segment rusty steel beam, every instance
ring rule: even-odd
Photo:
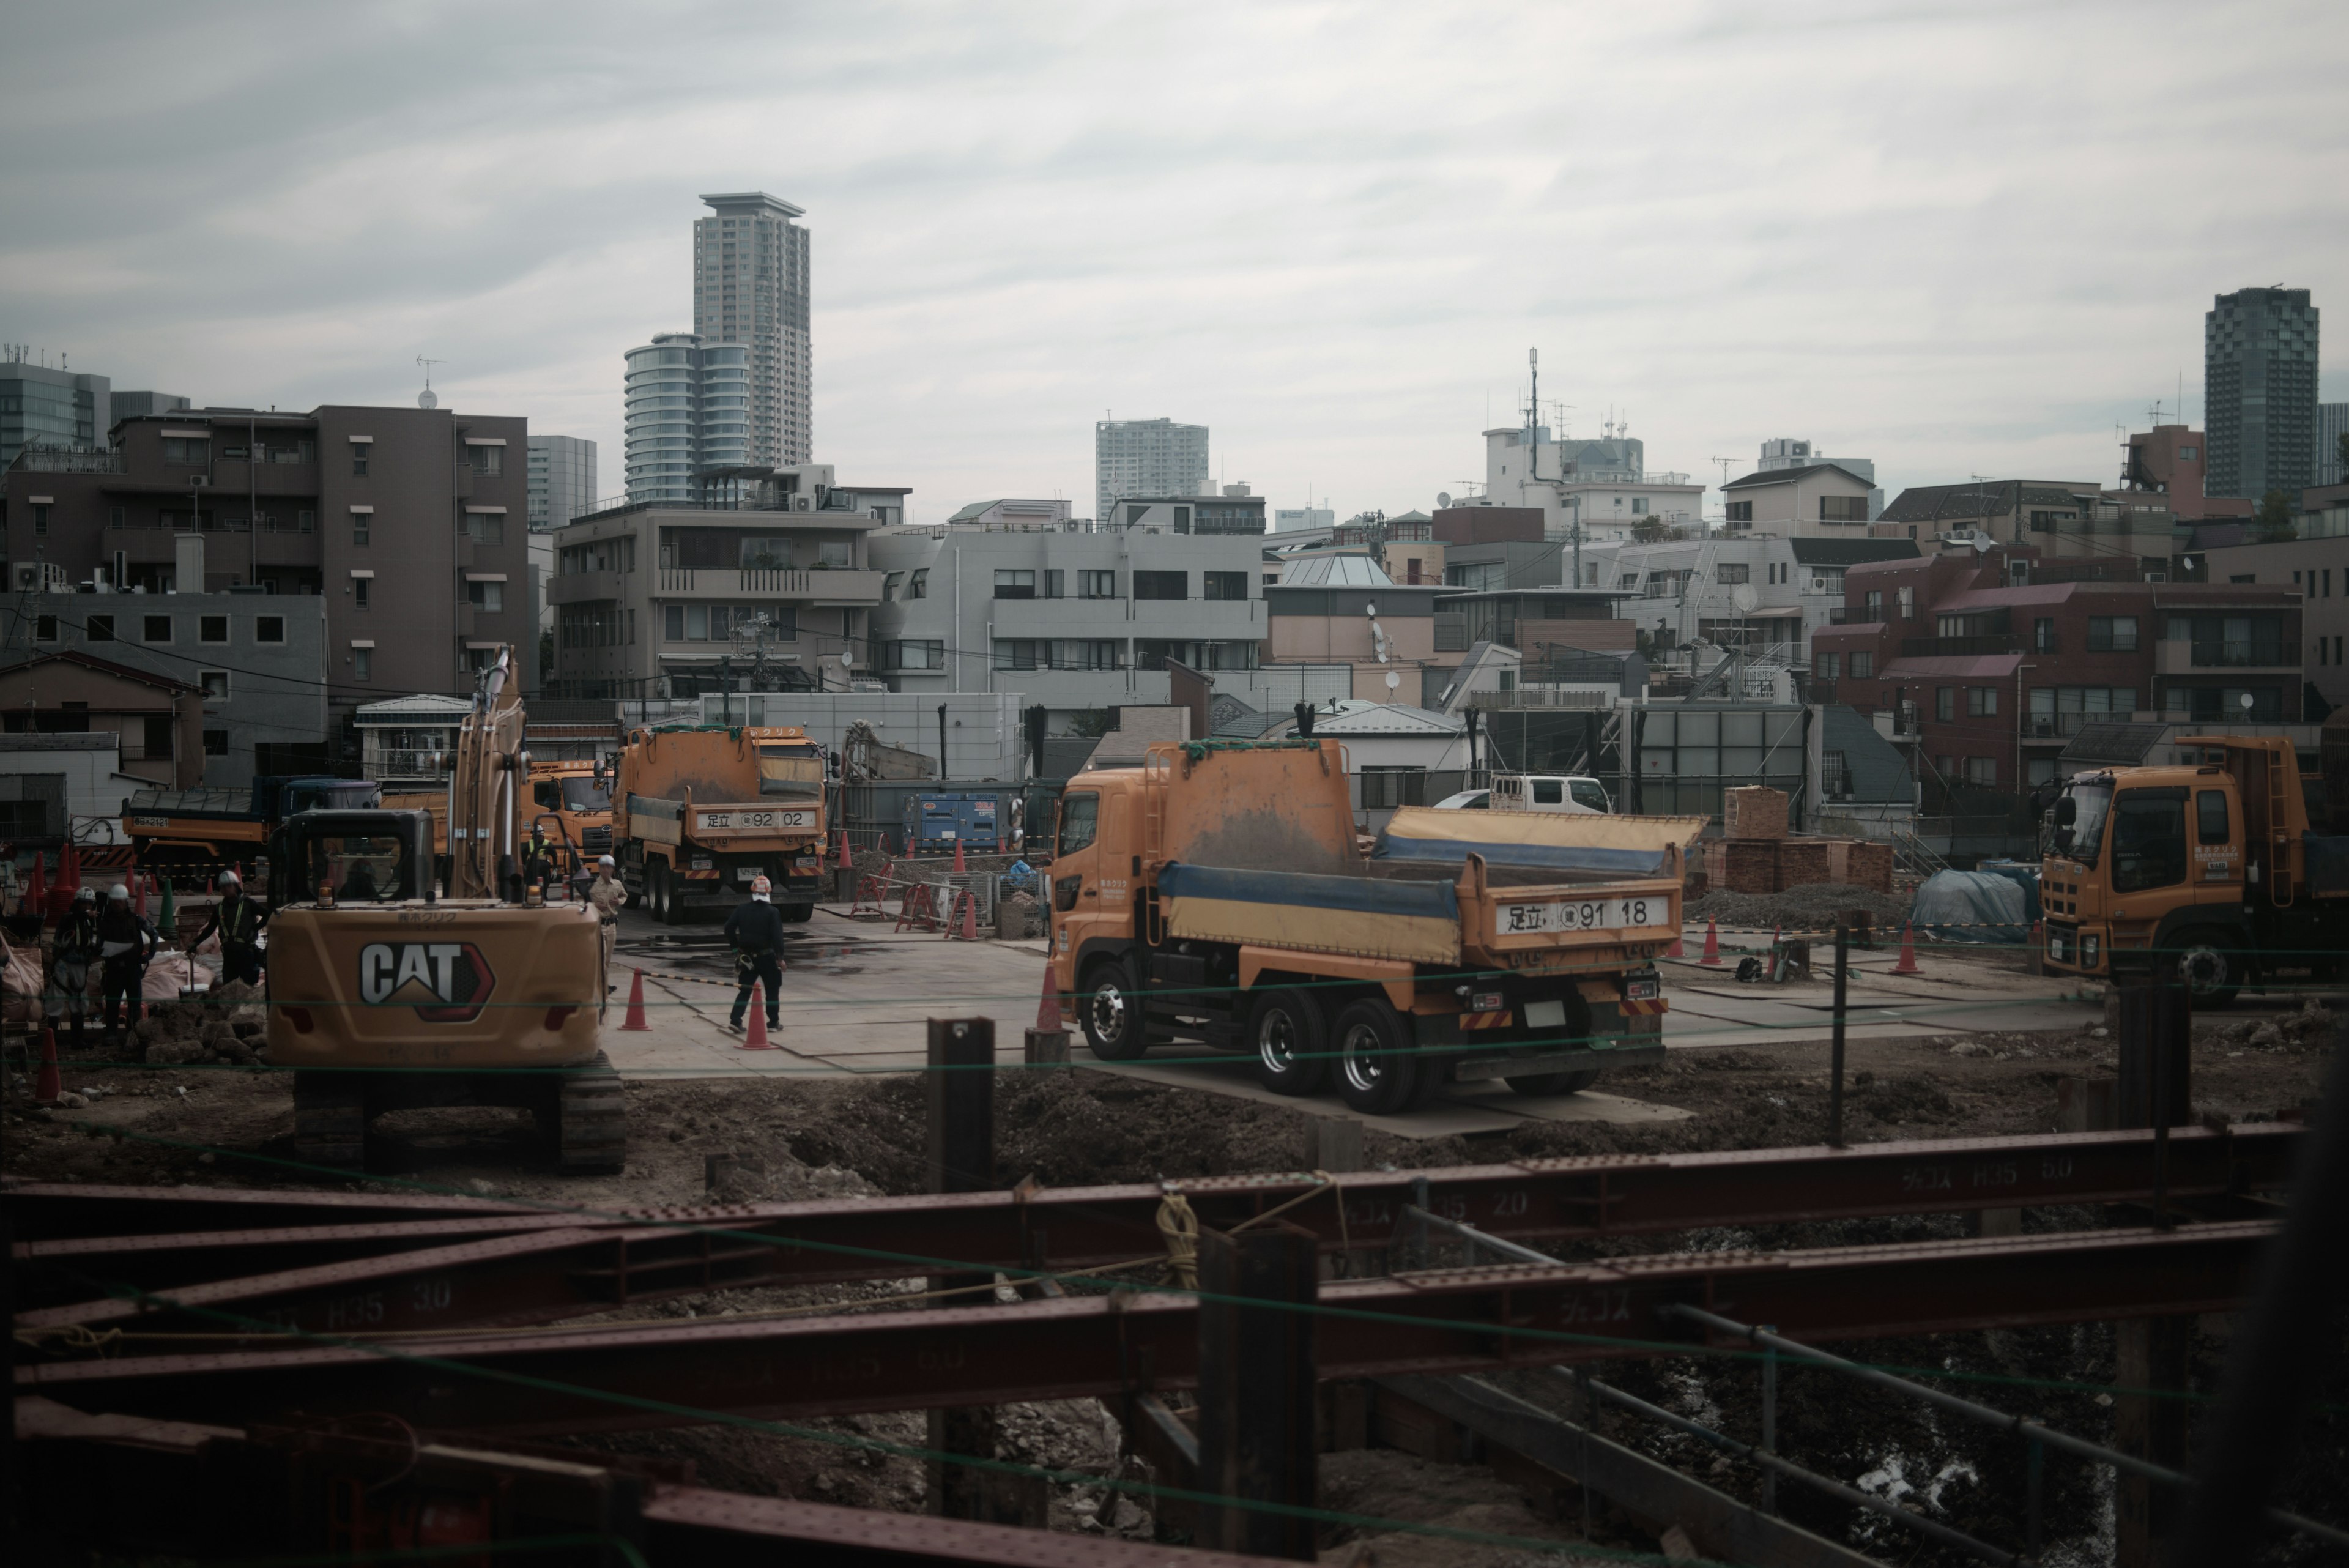
[[[779,1320],[716,1320],[487,1335],[460,1334],[357,1346],[132,1357],[19,1366],[16,1388],[90,1409],[181,1419],[243,1420],[278,1412],[395,1411],[419,1427],[532,1433],[694,1424],[711,1412],[776,1417],[1101,1396],[1195,1384],[1198,1318],[1193,1298],[1172,1293],[1123,1293],[976,1307]],[[1465,1269],[1325,1284],[1315,1312],[1319,1376],[1331,1378],[1410,1372],[1459,1372],[1652,1353],[1658,1342],[1695,1346],[1698,1334],[1663,1306],[1691,1303],[1815,1342],[2230,1310],[2240,1302],[2270,1224],[2238,1221],[2165,1231],[2115,1231],[1766,1253],[1682,1253],[1582,1264]]]
[[[474,1219],[486,1233],[456,1246],[438,1229],[399,1243],[389,1230],[378,1257],[353,1258],[334,1226],[318,1229],[319,1256],[299,1230],[105,1239],[20,1247],[20,1257],[72,1271],[72,1289],[52,1275],[18,1326],[118,1325],[153,1314],[100,1292],[129,1285],[314,1333],[542,1323],[640,1300],[737,1286],[810,1284],[931,1272],[930,1262],[1077,1272],[1159,1253],[1157,1184],[897,1197],[581,1216],[514,1213]],[[1593,1157],[1340,1177],[1344,1222],[1334,1196],[1288,1208],[1282,1219],[1314,1232],[1322,1250],[1383,1248],[1410,1231],[1414,1184],[1425,1180],[1430,1211],[1517,1241],[1570,1241],[1703,1227],[2145,1199],[2153,1190],[2153,1133],[2133,1131],[1658,1156]],[[2290,1123],[2172,1131],[2168,1190],[2179,1197],[2210,1197],[2284,1184],[2302,1132]],[[1225,1230],[1313,1190],[1311,1178],[1289,1175],[1206,1179],[1179,1184],[1205,1226]],[[168,1313],[141,1326],[187,1328]]]
[[[534,1206],[451,1195],[318,1192],[254,1189],[119,1186],[24,1181],[0,1179],[0,1193],[12,1206],[17,1240],[126,1235],[181,1230],[248,1229],[542,1212]]]

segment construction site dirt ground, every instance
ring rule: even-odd
[[[563,1178],[519,1112],[415,1111],[381,1118],[372,1182],[597,1208],[916,1192],[923,1188],[924,1097],[918,1075],[837,1073],[641,1076],[628,1083],[629,1165],[618,1177]],[[336,1179],[295,1163],[287,1078],[261,1067],[192,1063],[157,1068],[83,1059],[66,1067],[66,1088],[91,1095],[85,1108],[35,1111],[14,1085],[6,1116],[5,1171],[16,1179],[150,1184],[325,1187]],[[1277,1101],[1202,1091],[1086,1066],[1002,1072],[997,1088],[998,1179],[1060,1186],[1301,1168],[1311,1116],[1341,1113],[1334,1101]],[[1785,1030],[1745,1044],[1683,1044],[1662,1064],[1618,1072],[1602,1086],[1621,1098],[1674,1113],[1643,1120],[1510,1118],[1505,1125],[1433,1137],[1365,1131],[1370,1165],[1433,1166],[1571,1154],[1634,1153],[1816,1144],[1826,1127],[1828,1048],[1823,1032]],[[2066,1028],[2033,1031],[1856,1031],[1847,1049],[1848,1129],[1855,1141],[2044,1132],[2054,1126],[2057,1079],[2113,1070],[2116,1049],[2101,1011],[2072,1003]],[[1855,1391],[1824,1374],[1788,1372],[1781,1401],[1781,1447],[1793,1459],[2001,1542],[2020,1542],[2021,1455],[1998,1435],[1955,1429],[1920,1407]],[[606,1447],[691,1459],[710,1484],[885,1509],[920,1506],[919,1463],[848,1440],[920,1447],[923,1417],[911,1414],[800,1422],[803,1437],[709,1427],[597,1439]],[[1551,1542],[1580,1538],[1580,1495],[1530,1492],[1478,1466],[1376,1448],[1324,1456],[1325,1507],[1454,1531]],[[1869,1359],[2019,1381],[1988,1392],[2089,1438],[2110,1438],[2111,1329],[2092,1325],[1868,1345]],[[2259,1119],[2306,1104],[2316,1092],[2332,1035],[2330,1012],[2296,998],[2247,1001],[2195,1020],[2194,1106],[2197,1116]],[[1609,1380],[1668,1407],[1750,1439],[1759,1423],[1755,1374],[1735,1363],[1663,1358],[1613,1364]],[[1081,1402],[1008,1407],[1001,1451],[1009,1459],[1108,1479],[1121,1473],[1113,1433],[1101,1407]],[[1646,1237],[1559,1255],[1832,1245],[1964,1234],[1965,1220],[1945,1217]],[[2050,1563],[2109,1561],[2113,1501],[2110,1482],[2085,1466],[2049,1470]],[[1371,1527],[1330,1526],[1325,1560],[1345,1562],[1368,1539],[1384,1565],[1532,1562],[1520,1549]],[[1949,1562],[1900,1529],[1782,1486],[1789,1514],[1830,1538],[1892,1562]],[[2338,1514],[2349,1390],[2330,1386],[2288,1499],[2323,1518]],[[1156,1524],[1129,1496],[1099,1484],[1054,1487],[1050,1518],[1059,1528],[1148,1537]],[[1757,1474],[1672,1435],[1610,1417],[1609,1434],[1743,1497],[1755,1495]],[[664,1302],[630,1310],[656,1316],[724,1314],[821,1299],[848,1302],[919,1286],[879,1282],[816,1293],[761,1290]],[[1979,973],[1973,990],[2048,990],[2009,953],[1938,959]],[[1657,1539],[1600,1504],[1591,1544],[1653,1552]],[[2227,1324],[2209,1319],[2196,1341],[2198,1390],[2214,1387]],[[2030,1211],[2026,1231],[2098,1224],[2087,1212]],[[1780,1006],[1805,1001],[1801,983],[1765,992]],[[1694,986],[1736,991],[1710,971]]]

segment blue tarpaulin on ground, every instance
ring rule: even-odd
[[[2044,918],[2040,896],[2040,864],[2033,862],[1999,859],[1980,861],[1976,868],[1980,872],[2002,876],[2016,883],[2024,892],[2026,907],[2025,924],[2035,924]]]
[[[1931,940],[1952,942],[2021,944],[2026,940],[2029,922],[2024,891],[2016,880],[1995,873],[1944,870],[1932,876],[1919,888],[1911,911],[1911,922]]]

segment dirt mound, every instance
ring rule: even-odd
[[[1684,914],[1691,920],[1713,919],[1725,925],[1766,928],[1782,926],[1791,931],[1830,931],[1839,915],[1847,910],[1867,909],[1878,929],[1895,928],[1908,917],[1911,901],[1907,895],[1889,894],[1856,885],[1822,883],[1799,885],[1777,894],[1760,895],[1715,890],[1685,904]]]

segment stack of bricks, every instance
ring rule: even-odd
[[[1742,893],[1774,894],[1804,885],[1834,882],[1890,892],[1893,863],[1890,846],[1871,841],[1790,836],[1788,830],[1788,796],[1783,792],[1762,786],[1744,786],[1724,792],[1724,836],[1705,846],[1705,866],[1711,886]]]

